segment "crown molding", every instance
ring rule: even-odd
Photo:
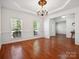
[[[18,10],[29,13],[35,15],[37,14],[35,13],[37,12],[33,11],[20,7],[22,6],[15,1],[16,0],[11,0],[13,3],[17,8],[17,10]],[[60,6],[60,7],[49,12],[49,16],[50,15],[55,12],[60,10],[67,6],[68,4],[71,0],[67,0],[64,5]]]
[[[13,4],[19,9],[17,10],[23,11],[29,13],[31,13],[35,15],[36,13],[32,11],[21,7],[21,5],[19,5],[16,1],[12,0]]]
[[[48,13],[51,14],[62,9],[66,7],[71,0],[67,0],[65,4],[60,7],[56,9],[51,11],[51,12]]]

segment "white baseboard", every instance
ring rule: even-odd
[[[15,39],[3,42],[2,43],[2,44],[6,44],[18,42],[23,41],[29,40],[37,38],[43,38],[41,37],[34,37],[32,38],[20,39],[17,40],[17,37],[15,41]]]
[[[79,42],[75,42],[75,45],[79,45]]]
[[[0,51],[1,49],[1,43],[0,45]]]

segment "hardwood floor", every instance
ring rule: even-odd
[[[6,44],[2,45],[1,53],[0,58],[1,59],[79,59],[79,46],[77,46],[74,44],[74,40],[72,39],[68,39],[63,36],[59,36],[55,37],[51,37],[50,39],[41,38],[41,39],[30,40],[14,43],[8,44],[4,45]]]

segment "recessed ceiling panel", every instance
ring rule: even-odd
[[[21,9],[25,11],[29,11],[34,12],[38,11],[40,9],[40,5],[39,7],[38,2],[40,0],[2,0],[2,3],[3,7],[14,9],[20,10]],[[58,8],[65,7],[65,5],[67,5],[69,1],[73,1],[71,0],[46,0],[47,2],[47,4],[43,7],[47,10],[48,10],[49,13],[51,13],[51,11],[54,11],[58,9]],[[75,3],[76,2],[73,2],[73,6]],[[76,1],[78,0],[73,0]]]

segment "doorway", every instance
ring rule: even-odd
[[[75,14],[73,13],[71,14],[70,14],[62,16],[57,17],[50,19],[49,28],[50,36],[58,36],[56,35],[62,36],[68,38],[75,39],[75,34],[72,33],[75,33]]]
[[[53,36],[62,36],[66,37],[66,20],[64,16],[64,18],[60,16],[52,19],[51,18],[50,24],[51,22],[50,27],[50,35]]]
[[[66,37],[66,21],[59,21],[61,22],[56,22],[56,35],[61,35],[65,37]]]

